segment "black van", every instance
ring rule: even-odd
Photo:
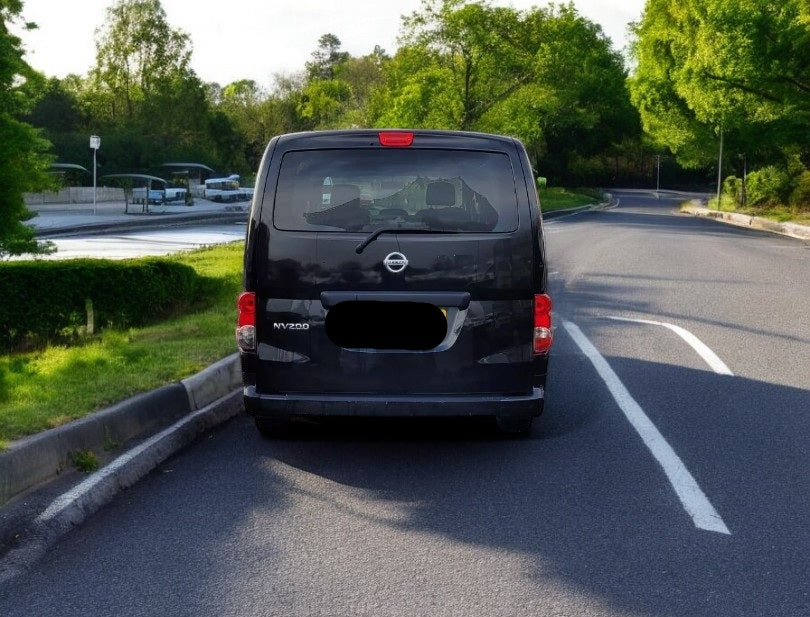
[[[346,130],[289,134],[276,137],[268,145],[259,170],[246,239],[243,292],[238,301],[237,342],[241,352],[245,407],[265,436],[283,430],[292,416],[494,416],[503,432],[523,434],[543,408],[548,356],[552,340],[550,299],[547,294],[541,217],[531,166],[523,145],[514,138],[477,133],[419,130],[409,131]]]

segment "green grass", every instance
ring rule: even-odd
[[[786,206],[742,207],[738,207],[735,201],[731,198],[724,195],[719,208],[718,207],[716,198],[710,199],[707,206],[712,209],[728,212],[735,212],[746,215],[759,217],[778,222],[790,222],[805,225],[810,225],[810,212],[800,210]]]
[[[171,257],[193,267],[211,283],[211,291],[205,305],[189,313],[171,318],[150,326],[125,330],[107,330],[69,346],[51,346],[38,351],[0,355],[0,449],[10,441],[68,422],[136,394],[185,378],[235,351],[234,330],[236,312],[235,302],[241,283],[243,244],[235,243]]]
[[[554,188],[540,189],[538,192],[542,212],[550,211],[577,207],[597,203],[602,201],[602,194],[598,191],[586,189],[582,189],[570,190],[556,187]]]
[[[72,459],[72,463],[77,470],[84,473],[90,473],[98,469],[100,465],[100,462],[97,456],[91,450],[87,450],[83,451],[78,451],[73,453],[71,459]]]

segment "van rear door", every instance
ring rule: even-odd
[[[483,140],[459,149],[451,137],[420,142],[419,135],[410,147],[387,148],[376,142],[317,148],[300,137],[274,156],[262,204],[260,228],[255,245],[258,355],[255,387],[259,393],[346,394],[526,394],[532,391],[533,265],[536,255],[524,182],[516,146],[508,140]]]

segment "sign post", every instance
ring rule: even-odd
[[[101,140],[99,136],[95,135],[90,135],[90,147],[93,151],[93,212],[96,216],[96,204],[97,168],[96,159],[97,151],[100,147]]]
[[[660,187],[660,159],[661,159],[660,155],[656,155],[657,160],[656,167],[657,168],[656,173],[656,199],[660,199],[660,195],[659,191]]]

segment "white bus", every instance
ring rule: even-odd
[[[247,187],[241,189],[239,183],[240,175],[234,174],[225,178],[212,178],[205,180],[205,186],[203,196],[206,199],[217,202],[225,202],[246,201],[252,199],[254,189]]]

